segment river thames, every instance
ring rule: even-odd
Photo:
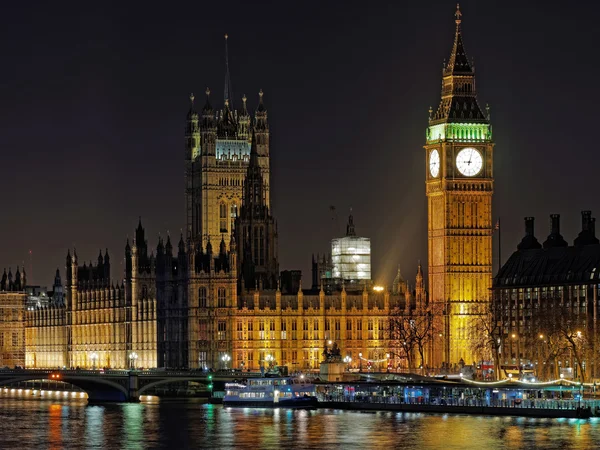
[[[0,402],[0,449],[38,448],[51,449],[70,448],[168,448],[173,449],[196,448],[280,448],[332,448],[489,449],[543,448],[548,449],[596,449],[600,442],[600,420],[556,419],[528,419],[512,417],[478,417],[462,415],[434,415],[407,413],[367,413],[331,410],[295,410],[235,409],[203,404],[195,400],[165,401],[152,403],[88,405],[85,399],[60,401],[1,397]]]

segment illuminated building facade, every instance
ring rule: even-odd
[[[575,358],[569,347],[568,337],[573,335],[575,344],[582,343],[582,366],[587,369],[587,377],[598,377],[598,317],[600,278],[600,243],[595,234],[595,220],[589,211],[582,211],[582,229],[572,246],[568,244],[560,233],[560,218],[558,214],[551,215],[551,229],[548,238],[541,245],[534,235],[534,217],[525,217],[525,235],[515,251],[499,271],[493,282],[493,311],[502,325],[498,336],[501,340],[501,365],[532,364],[540,374],[544,365],[557,365],[546,372],[553,379],[559,378],[558,367],[573,368]]]
[[[6,367],[25,366],[25,315],[27,296],[25,291],[26,277],[24,268],[22,274],[18,267],[13,277],[11,268],[7,273],[5,268],[0,281],[0,367]]]
[[[319,279],[312,290],[304,290],[298,274],[291,275],[284,291],[280,283],[277,244],[277,226],[270,207],[269,157],[269,126],[262,92],[253,118],[248,112],[245,97],[239,110],[233,108],[229,76],[227,70],[224,107],[216,112],[211,105],[208,91],[205,105],[198,115],[193,103],[186,117],[185,140],[185,158],[187,229],[174,248],[170,237],[160,238],[154,252],[150,250],[140,218],[134,241],[125,245],[125,271],[112,279],[109,252],[99,255],[97,263],[80,265],[76,252],[68,252],[63,299],[32,307],[26,317],[26,364],[30,367],[128,368],[132,367],[209,368],[232,367],[256,370],[271,363],[284,364],[293,369],[318,369],[324,341],[335,340],[345,356],[352,357],[352,367],[379,369],[401,366],[400,360],[388,360],[387,320],[393,310],[409,313],[427,300],[421,272],[417,275],[415,295],[401,276],[397,277],[391,290],[371,288],[370,241],[355,235],[352,216],[345,237],[334,241],[332,256],[322,263],[322,273],[330,277],[337,264],[338,277],[349,282],[323,288]]]
[[[332,274],[333,278],[353,283],[371,281],[371,248],[370,239],[356,236],[352,215],[350,215],[347,227],[346,237],[333,239],[331,244]]]
[[[476,361],[470,349],[470,334],[477,305],[489,303],[492,274],[492,215],[493,173],[493,144],[488,111],[484,113],[477,102],[474,67],[465,54],[461,29],[461,12],[457,9],[455,36],[450,58],[444,67],[441,100],[437,110],[431,110],[426,136],[425,154],[427,170],[426,177],[426,190],[428,205],[428,238],[429,290],[430,300],[445,308],[439,324],[444,331],[442,342],[432,349],[432,366],[437,367],[444,363],[456,364],[462,359],[467,365]]]

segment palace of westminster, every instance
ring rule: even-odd
[[[140,218],[133,242],[127,241],[124,254],[125,273],[111,274],[111,260],[108,251],[100,252],[96,263],[82,264],[75,249],[67,252],[64,279],[56,272],[53,294],[42,304],[31,300],[23,270],[3,274],[0,286],[0,365],[33,367],[126,367],[219,368],[225,360],[229,367],[256,370],[272,359],[294,371],[318,368],[324,341],[335,341],[352,366],[398,367],[386,333],[390,314],[410,316],[432,305],[441,305],[435,333],[428,345],[425,363],[430,367],[477,361],[469,344],[471,322],[481,307],[491,302],[496,282],[505,291],[507,280],[492,278],[492,242],[493,144],[489,113],[477,103],[474,67],[465,54],[461,29],[461,12],[457,9],[455,35],[450,57],[443,69],[441,99],[437,109],[430,109],[424,153],[426,165],[425,188],[428,210],[428,290],[419,264],[413,290],[398,272],[391,288],[375,287],[370,281],[370,256],[358,273],[345,273],[339,259],[313,257],[312,288],[304,289],[296,271],[279,272],[277,223],[272,214],[270,199],[270,129],[262,90],[254,114],[249,111],[245,95],[238,109],[234,108],[228,68],[222,108],[214,109],[208,88],[202,110],[196,112],[193,95],[186,119],[184,153],[187,230],[177,241],[159,239],[155,248],[151,250]],[[346,237],[333,242],[356,239],[351,215]]]

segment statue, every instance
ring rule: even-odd
[[[332,348],[328,348],[327,341],[324,346],[323,356],[324,360],[323,362],[331,363],[336,362],[342,362],[341,352],[337,343],[335,341],[331,347]]]

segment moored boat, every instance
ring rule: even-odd
[[[223,401],[223,406],[262,407],[303,408],[312,408],[317,407],[318,403],[314,384],[306,381],[302,378],[292,377],[286,377],[270,378],[252,378],[245,381],[245,383],[226,383],[225,388],[225,394]]]

